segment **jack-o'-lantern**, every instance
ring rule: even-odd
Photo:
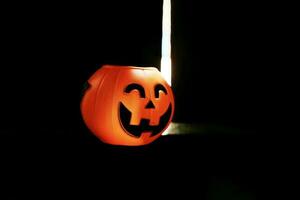
[[[88,87],[83,96],[81,104],[81,110],[83,118],[88,128],[102,141],[109,144],[135,146],[149,144],[160,136],[169,125],[173,116],[174,110],[174,99],[172,91],[170,87],[155,67],[114,66],[106,65],[97,71],[88,81]]]

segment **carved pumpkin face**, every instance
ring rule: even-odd
[[[81,109],[84,121],[90,130],[101,140],[107,143],[119,145],[131,145],[129,146],[144,145],[150,143],[159,137],[168,126],[172,118],[174,111],[174,100],[172,90],[163,78],[160,73],[156,68],[152,68],[112,66],[106,65],[97,71],[88,81],[89,87],[86,91],[82,100]]]

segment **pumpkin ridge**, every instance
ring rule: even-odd
[[[102,80],[99,80],[98,87],[97,85],[97,90],[95,98],[93,111],[95,114],[96,109],[97,97],[98,99],[99,92],[102,86],[103,86],[104,80],[108,77],[109,73],[109,71],[102,72],[104,73]]]
[[[121,72],[120,68],[117,72],[115,83],[115,84],[113,92],[114,94],[115,92],[117,89],[119,79],[120,77]],[[111,115],[111,119],[110,119],[112,126],[112,131],[114,134],[115,130],[115,127],[113,121],[113,115]],[[116,98],[115,95],[113,95],[113,101],[114,103]],[[113,106],[113,105],[114,104],[110,105]],[[113,108],[110,109],[113,110]]]

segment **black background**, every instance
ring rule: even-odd
[[[271,5],[258,3],[230,3],[187,1],[172,1],[172,35],[173,87],[176,103],[175,122],[195,123],[205,126],[223,127],[221,131],[200,132],[190,135],[166,136],[146,147],[115,147],[103,144],[90,133],[82,122],[79,107],[83,83],[103,64],[146,66],[154,66],[159,68],[160,60],[162,1],[110,1],[100,2],[96,5],[78,4],[36,4],[16,5],[7,5],[8,12],[3,14],[2,21],[3,26],[1,40],[2,44],[1,79],[1,150],[3,154],[3,163],[4,184],[10,188],[27,185],[31,189],[25,189],[24,194],[37,195],[39,190],[43,195],[52,195],[61,190],[69,195],[80,193],[91,194],[95,192],[98,197],[107,193],[108,189],[114,189],[116,194],[132,197],[132,193],[143,192],[143,196],[153,195],[157,197],[157,191],[176,196],[180,195],[188,199],[192,196],[214,199],[255,199],[259,183],[266,181],[265,178],[256,176],[261,171],[258,151],[262,137],[259,133],[261,120],[264,118],[266,85],[263,81],[269,68],[276,60],[276,39],[272,28],[277,19],[271,12]],[[231,134],[232,129],[240,131]],[[33,180],[33,184],[29,184],[29,180]]]
[[[85,4],[80,7],[76,5],[49,5],[17,15],[19,11],[17,7],[11,17],[6,15],[3,22],[6,27],[3,31],[3,56],[1,73],[3,84],[3,117],[5,123],[1,126],[16,128],[6,124],[15,120],[18,115],[28,125],[26,118],[33,117],[32,122],[33,127],[54,128],[73,128],[73,118],[80,100],[80,91],[84,82],[103,64],[131,65],[142,66],[154,66],[159,68],[160,62],[161,30],[161,1],[145,2],[126,1],[122,2],[101,3],[93,9]],[[173,88],[176,98],[177,105],[174,121],[181,122],[211,123],[240,128],[256,131],[259,125],[259,119],[263,111],[263,97],[266,87],[262,80],[276,56],[274,52],[277,44],[270,28],[276,19],[263,8],[267,5],[253,4],[243,4],[199,3],[195,1],[175,1],[173,4],[172,27]],[[30,112],[30,117],[24,117]]]

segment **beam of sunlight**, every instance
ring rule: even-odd
[[[171,58],[171,0],[163,0],[163,7],[162,26],[162,32],[161,61],[161,67],[160,65],[162,75],[169,85],[171,86],[171,80],[172,72],[171,67],[172,63]],[[172,127],[172,123],[168,128],[163,134],[163,135],[167,135],[169,134]]]
[[[164,136],[167,135],[184,135],[188,134],[207,135],[211,135],[216,134],[218,135],[222,134],[239,135],[243,132],[244,133],[249,133],[253,134],[254,132],[250,130],[248,131],[243,130],[239,128],[233,127],[225,126],[218,124],[205,124],[182,123],[172,122],[162,135]]]
[[[171,67],[172,63],[171,58],[171,0],[164,0],[163,3],[163,10],[162,29],[162,36],[161,57],[161,72],[163,76],[170,86],[171,86],[171,80],[172,72]]]

